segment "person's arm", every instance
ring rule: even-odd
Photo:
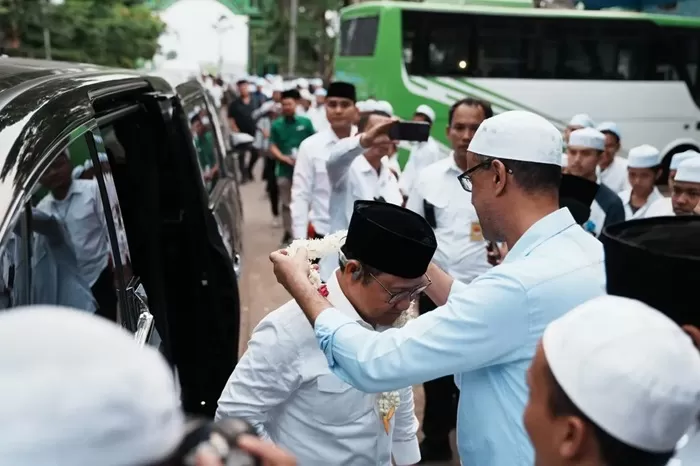
[[[341,139],[333,144],[330,150],[326,165],[328,175],[331,186],[337,188],[346,180],[348,169],[356,157],[364,153],[365,149],[360,145],[360,135],[350,137]]]
[[[621,200],[619,196],[615,195],[610,201],[610,205],[606,214],[604,223],[604,227],[614,224],[624,222],[626,218],[624,207]]]
[[[403,466],[417,464],[421,458],[417,434],[419,427],[419,423],[415,414],[414,405],[413,390],[411,386],[400,390],[400,403],[395,415],[394,429],[392,433],[392,453],[396,466]]]
[[[418,149],[413,149],[410,154],[407,162],[399,179],[399,188],[404,198],[408,198],[413,190],[413,185],[415,184],[417,176],[416,161],[416,156],[418,153]],[[406,205],[408,209],[408,200]]]
[[[229,125],[232,131],[235,132],[240,132],[236,122],[237,114],[237,113],[234,106],[235,102],[231,102],[231,103],[228,108],[228,117]]]
[[[270,142],[269,150],[275,159],[279,161],[288,165],[295,166],[295,160],[291,157],[287,155],[282,153],[278,146],[280,140],[280,136],[277,128],[273,122],[271,127]]]
[[[292,231],[294,239],[303,239],[307,238],[310,205],[314,184],[315,171],[314,168],[314,161],[312,157],[310,144],[306,144],[305,140],[300,146],[298,151],[292,180],[291,195],[291,202],[290,206],[292,222]]]
[[[269,320],[263,320],[254,331],[246,351],[238,363],[224,388],[218,403],[215,419],[240,417],[250,423],[262,439],[269,440],[269,435],[265,428],[269,412],[284,402],[301,384],[298,355],[298,349],[293,339],[284,328]]]

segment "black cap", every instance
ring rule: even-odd
[[[641,301],[662,312],[680,325],[689,324],[700,326],[700,306],[697,296],[697,291],[700,268],[700,217],[692,216],[660,217],[634,220],[612,225],[604,229],[600,238],[605,250],[605,262],[607,281],[607,290],[609,294],[631,298]]]
[[[576,222],[580,225],[584,224],[590,217],[590,207],[598,191],[599,187],[597,183],[584,178],[568,174],[563,174],[562,177],[559,192],[559,199],[560,207],[567,207],[570,211]]]
[[[337,81],[331,83],[328,88],[327,93],[327,97],[331,97],[344,98],[351,100],[354,102],[356,101],[356,90],[354,85],[346,82]]]
[[[285,99],[290,98],[297,100],[301,98],[300,92],[298,90],[294,89],[290,89],[290,90],[283,91],[281,94],[281,99]]]
[[[433,230],[423,217],[407,209],[389,203],[374,201],[356,201],[350,223],[345,243],[341,249],[348,259],[355,259],[384,273],[408,279],[418,278],[424,275],[438,246]]]

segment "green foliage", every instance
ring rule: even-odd
[[[138,59],[151,59],[158,49],[158,38],[166,27],[146,4],[144,0],[67,0],[61,5],[51,5],[48,0],[0,0],[0,26],[5,35],[6,54],[36,58],[45,58],[44,37],[44,27],[50,31],[52,60],[92,63],[108,66],[134,68]]]

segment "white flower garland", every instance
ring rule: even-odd
[[[309,262],[309,279],[316,288],[320,288],[323,284],[318,271],[315,267],[312,267],[312,261],[319,259],[332,254],[337,254],[342,246],[347,235],[347,230],[342,230],[321,239],[295,240],[285,249],[291,257],[301,249],[306,249]],[[381,393],[378,397],[377,402],[379,413],[386,433],[388,434],[390,429],[390,422],[400,404],[400,391],[390,391]],[[396,328],[401,327],[418,316],[417,303],[412,301],[408,309],[400,314],[392,326]]]

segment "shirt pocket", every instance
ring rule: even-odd
[[[368,414],[373,408],[374,395],[363,393],[344,382],[335,375],[330,374],[318,377],[316,381],[318,391],[315,401],[312,416],[316,421],[322,424],[339,426],[348,424]]]

